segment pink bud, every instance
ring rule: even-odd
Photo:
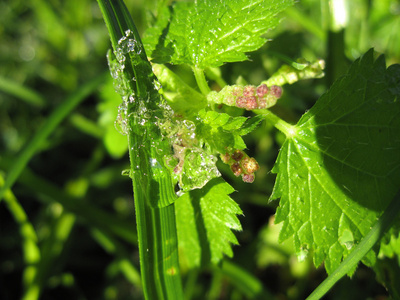
[[[277,98],[280,98],[282,94],[282,88],[278,86],[274,85],[271,88],[271,94]]]
[[[240,161],[243,157],[243,152],[239,150],[235,150],[231,157],[232,159],[236,161]]]
[[[246,157],[248,158],[243,159],[242,164],[242,166],[245,171],[245,173],[249,173],[247,174],[253,173],[259,169],[259,166],[257,162],[254,158],[250,158]]]
[[[237,176],[238,176],[243,173],[243,169],[241,168],[239,163],[235,163],[231,165],[231,169],[234,175]]]
[[[247,98],[247,104],[246,109],[249,110],[256,109],[258,106],[257,102],[257,98],[254,96],[252,96]]]
[[[249,85],[247,86],[245,86],[243,92],[243,96],[247,97],[250,96],[254,96],[255,92],[255,88],[253,86]]]
[[[247,105],[247,101],[246,97],[243,97],[239,96],[241,97],[237,97],[236,102],[236,106],[240,108],[245,108]]]
[[[263,109],[266,108],[267,105],[266,100],[264,97],[260,97],[259,99],[258,97],[258,107],[259,109]]]
[[[247,183],[251,183],[254,182],[255,178],[254,174],[243,174],[242,179],[243,181]]]
[[[257,95],[260,99],[261,98],[266,94],[268,93],[268,88],[266,84],[263,84],[257,87]]]

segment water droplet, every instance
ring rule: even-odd
[[[122,170],[121,175],[124,176],[130,176],[131,172],[130,173],[130,169],[124,169],[126,170]]]
[[[339,237],[338,239],[340,244],[344,246],[349,250],[354,246],[354,238],[353,234],[350,230],[346,229],[345,229]]]
[[[162,87],[161,83],[157,80],[154,80],[153,83],[154,88],[158,91],[162,88]]]
[[[120,105],[118,109],[118,113],[117,118],[114,123],[115,127],[117,130],[119,132],[124,135],[126,135],[128,132],[128,127],[127,108],[125,102],[122,102],[124,103]]]
[[[304,262],[307,257],[308,253],[308,249],[304,247],[302,247],[296,254],[299,262]]]

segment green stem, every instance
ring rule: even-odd
[[[310,300],[314,300],[321,299],[330,289],[333,285],[354,268],[362,259],[382,237],[392,224],[400,212],[400,192],[398,192],[381,217],[366,236],[364,237],[354,250],[339,266],[336,270],[317,287],[307,299]]]
[[[195,78],[200,90],[203,95],[207,96],[210,91],[211,91],[207,83],[203,69],[195,68],[193,68],[193,73],[194,71]]]
[[[109,32],[115,54],[122,47],[118,42],[129,33],[131,39],[135,41],[135,51],[124,54],[124,59],[116,59],[111,62],[119,67],[120,72],[117,84],[123,83],[127,88],[129,93],[135,97],[135,101],[124,102],[127,109],[127,131],[131,171],[130,172],[133,184],[140,259],[141,274],[144,294],[146,299],[183,299],[183,293],[180,279],[174,202],[176,198],[171,173],[165,162],[165,155],[170,153],[170,145],[168,139],[163,138],[158,124],[165,121],[164,110],[167,109],[156,88],[157,79],[153,73],[140,38],[132,19],[123,1],[98,0],[99,5]]]
[[[63,103],[48,117],[41,128],[33,137],[29,143],[16,159],[12,168],[8,173],[3,187],[0,188],[0,202],[4,195],[5,191],[12,188],[13,185],[29,161],[40,147],[42,144],[60,123],[64,119],[69,115],[72,110],[101,84],[106,77],[104,72],[84,85],[74,93],[65,99]]]
[[[172,204],[160,207],[160,203],[165,203],[159,198],[166,197],[170,199],[174,196],[169,196],[172,187],[168,178],[158,184],[152,180],[152,171],[149,163],[155,156],[148,153],[153,146],[148,138],[143,139],[137,135],[130,135],[128,140],[129,148],[134,150],[130,152],[133,187],[134,191],[136,219],[137,224],[141,273],[144,294],[146,299],[183,299],[183,295],[180,277],[179,266],[179,261],[177,247],[177,236],[175,220],[175,205]]]
[[[267,121],[269,122],[280,131],[286,135],[288,137],[292,137],[295,133],[295,126],[288,123],[283,120],[279,117],[268,110],[263,110],[263,111],[259,113],[262,114]]]

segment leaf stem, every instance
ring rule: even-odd
[[[205,77],[204,70],[199,68],[193,68],[193,70],[195,77],[197,83],[202,94],[206,96],[211,91],[208,85]]]
[[[262,114],[267,121],[269,122],[280,131],[286,135],[286,137],[290,137],[294,135],[295,133],[295,126],[290,124],[286,122],[276,115],[270,111],[268,110],[263,110],[258,114]]]
[[[330,289],[338,281],[350,271],[372,248],[382,237],[392,224],[400,212],[400,191],[399,191],[387,208],[382,216],[369,232],[361,241],[354,250],[339,266],[336,270],[317,287],[307,299],[308,300],[314,300],[321,299]]]

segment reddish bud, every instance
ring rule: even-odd
[[[266,84],[263,84],[257,87],[257,95],[260,99],[261,98],[266,94],[268,93],[268,88]]]
[[[243,157],[243,152],[239,150],[235,150],[231,157],[232,159],[236,161],[240,161]]]
[[[250,110],[255,109],[258,107],[257,100],[258,99],[254,96],[252,96],[247,98],[247,102],[246,109]]]
[[[254,96],[255,92],[255,88],[253,86],[249,85],[247,86],[245,86],[243,92],[243,96],[247,97],[250,96]]]
[[[257,162],[254,158],[244,158],[242,162],[242,166],[247,174],[253,173],[259,169],[259,166]]]
[[[255,175],[253,174],[243,174],[242,179],[244,182],[249,183],[253,183],[255,179]]]
[[[271,94],[277,98],[280,98],[282,94],[282,88],[278,86],[274,85],[271,88]]]
[[[232,92],[233,97],[234,96],[238,96],[243,95],[243,88],[238,86],[234,87],[234,88]]]
[[[243,97],[239,96],[238,98],[237,96],[236,105],[237,107],[241,108],[245,108],[247,105],[247,101],[246,97]]]
[[[229,153],[225,153],[224,155],[221,155],[221,159],[224,163],[228,163],[230,159],[230,157]]]
[[[266,108],[267,105],[266,100],[267,99],[260,97],[262,98],[258,98],[258,107],[259,109],[263,109]]]
[[[243,173],[243,169],[241,167],[239,163],[235,163],[231,165],[231,169],[234,175],[237,176],[241,175]]]

